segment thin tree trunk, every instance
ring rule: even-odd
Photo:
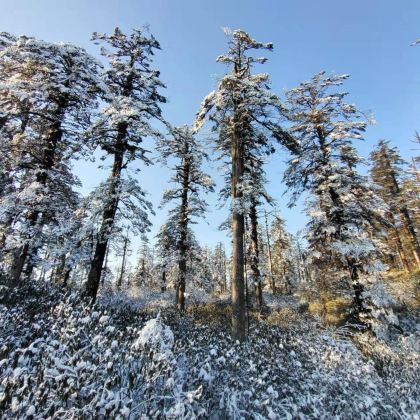
[[[125,238],[124,242],[123,253],[122,263],[119,277],[117,282],[117,286],[119,290],[120,289],[122,285],[123,277],[125,269],[125,265],[126,255],[128,240],[128,234]]]
[[[188,192],[190,180],[190,163],[189,159],[185,159],[183,165],[183,180],[181,200],[180,227],[180,236],[178,248],[180,255],[178,263],[179,271],[178,305],[178,308],[182,313],[185,309],[185,299],[186,277],[187,266],[186,262],[188,247],[187,243],[188,223]],[[185,147],[185,157],[189,152],[188,145],[186,142]]]
[[[63,286],[67,286],[69,278],[70,278],[70,276],[72,269],[71,267],[68,267],[65,271],[63,278]]]
[[[262,288],[260,271],[259,268],[259,257],[258,234],[258,221],[256,207],[256,203],[252,200],[250,211],[251,237],[251,262],[250,266],[253,276],[254,285],[256,296],[256,305],[258,310],[261,311],[263,306]]]
[[[10,286],[15,287],[19,284],[22,271],[29,252],[29,244],[27,241],[16,253],[11,267],[10,274]]]
[[[176,280],[175,289],[175,304],[178,308],[179,296],[179,274],[178,272],[178,276]]]
[[[420,265],[420,246],[416,231],[409,210],[405,204],[401,203],[399,210],[404,227],[408,234],[411,238],[410,240],[413,250],[414,259],[419,267]],[[395,173],[391,168],[393,168],[389,160],[387,160],[388,166],[391,170],[391,174],[393,185],[393,192],[397,197],[401,197],[401,189],[397,177]]]
[[[368,312],[364,305],[364,301],[363,296],[364,288],[363,284],[360,283],[359,278],[358,269],[356,263],[352,259],[348,259],[348,268],[349,266],[351,280],[354,293],[353,302],[353,307],[355,310],[355,316],[359,322],[363,325],[367,327],[369,326],[365,321],[360,318],[361,314]]]
[[[166,273],[164,269],[162,275],[161,287],[161,291],[162,293],[166,291]]]
[[[269,264],[270,278],[270,282],[273,295],[276,293],[276,287],[275,278],[273,275],[272,259],[271,248],[270,237],[269,233],[268,224],[267,212],[265,209],[265,223],[266,231],[267,247],[267,251]]]
[[[65,255],[60,255],[59,259],[60,263],[58,267],[57,268],[55,275],[55,282],[57,283],[61,282],[65,283],[63,281],[65,269],[65,265],[66,261]]]
[[[101,285],[103,286],[105,282],[105,277],[107,270],[108,262],[108,258],[109,254],[110,244],[108,243],[105,256],[104,263],[102,270],[101,277]]]

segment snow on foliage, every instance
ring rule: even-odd
[[[201,323],[199,313],[193,317],[187,314],[181,317],[167,308],[160,315],[124,307],[86,306],[76,292],[66,297],[56,289],[36,286],[11,296],[10,306],[0,305],[0,325],[3,333],[0,337],[0,409],[6,418],[82,417],[87,418],[212,418],[264,419],[297,418],[354,418],[355,412],[362,419],[416,418],[419,408],[419,354],[403,342],[392,347],[377,339],[363,334],[361,340],[375,357],[370,361],[349,340],[334,336],[334,331],[320,329],[313,321],[296,322],[290,329],[255,320],[251,325],[248,343],[240,344],[231,340],[225,320],[215,317],[211,323]]]
[[[295,199],[304,192],[312,194],[307,201],[307,213],[310,218],[307,228],[307,237],[313,265],[319,272],[315,274],[324,284],[319,289],[329,283],[329,289],[354,291],[353,308],[356,316],[368,312],[373,313],[363,300],[363,291],[373,279],[372,273],[382,270],[380,242],[372,234],[374,227],[384,222],[387,206],[372,187],[368,179],[358,173],[357,166],[363,162],[353,145],[353,141],[362,139],[367,125],[366,117],[353,105],[343,102],[348,93],[335,90],[348,79],[348,75],[327,75],[321,71],[311,79],[286,93],[289,117],[293,124],[289,129],[299,141],[300,145],[289,162],[284,178],[286,185],[294,192],[289,206],[295,205]]]
[[[174,337],[172,332],[169,327],[164,325],[161,320],[160,315],[158,317],[150,320],[146,322],[146,323],[140,332],[137,340],[135,341],[134,346],[137,349],[143,349],[149,347],[163,351],[171,350],[174,342]]]

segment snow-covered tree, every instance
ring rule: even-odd
[[[176,252],[177,232],[176,228],[172,223],[168,222],[163,224],[160,228],[156,236],[156,242],[155,247],[157,259],[157,266],[160,277],[161,290],[165,291],[169,283],[175,284],[177,283],[176,279],[169,279],[169,273],[171,273],[173,277],[178,278],[177,274],[173,274],[178,271]]]
[[[86,285],[86,292],[92,299],[96,298],[101,276],[102,269],[110,234],[111,234],[117,212],[123,213],[131,223],[134,232],[143,233],[149,229],[148,213],[152,210],[151,205],[145,198],[145,193],[136,179],[126,173],[128,165],[134,161],[141,162],[146,165],[152,164],[143,145],[144,138],[160,138],[160,134],[151,124],[152,120],[162,121],[160,105],[166,99],[157,91],[165,85],[159,80],[160,72],[150,67],[155,50],[160,48],[158,41],[152,36],[141,30],[134,30],[127,36],[117,27],[111,35],[94,33],[93,38],[97,43],[105,43],[106,46],[101,49],[102,55],[109,60],[109,67],[104,73],[103,77],[108,92],[105,98],[106,104],[92,128],[91,133],[103,151],[113,160],[111,173],[104,187],[107,199],[103,211],[100,231]]]
[[[214,184],[210,176],[203,172],[202,165],[207,155],[195,138],[191,128],[184,126],[171,129],[170,137],[161,141],[158,147],[165,163],[174,160],[174,164],[171,168],[173,175],[170,180],[173,187],[165,191],[163,196],[162,205],[175,202],[175,206],[169,211],[169,220],[176,232],[176,243],[179,273],[179,283],[177,287],[177,305],[182,312],[185,308],[185,294],[187,271],[187,257],[190,251],[191,245],[188,241],[188,232],[190,224],[195,222],[196,218],[204,215],[207,205],[201,194],[213,191]]]
[[[18,284],[25,264],[28,277],[37,261],[38,250],[46,243],[55,242],[66,222],[69,210],[74,209],[77,201],[73,189],[78,182],[71,172],[70,160],[83,152],[85,143],[82,132],[96,103],[97,96],[103,87],[98,76],[99,63],[83,49],[70,44],[44,42],[27,36],[15,37],[2,33],[0,53],[0,103],[2,123],[0,129],[2,149],[6,140],[6,150],[1,151],[7,158],[6,176],[13,179],[13,188],[1,196],[1,219],[4,249],[10,256],[9,275],[11,284]]]
[[[250,197],[245,188],[245,172],[249,163],[247,149],[248,142],[255,141],[257,150],[264,149],[270,135],[284,144],[295,146],[294,140],[277,124],[279,115],[283,112],[283,108],[277,96],[269,90],[269,77],[266,73],[251,74],[252,66],[257,63],[264,63],[267,58],[253,57],[249,52],[253,50],[272,50],[272,44],[257,42],[242,30],[225,31],[230,38],[228,54],[217,57],[218,62],[224,63],[231,67],[231,72],[223,77],[215,90],[204,99],[196,118],[195,129],[199,129],[207,118],[213,123],[213,130],[219,133],[216,142],[216,151],[224,157],[228,156],[226,164],[230,165],[230,169],[226,170],[228,185],[231,197],[232,267],[232,337],[243,341],[246,335],[244,275],[244,219],[246,212],[246,204]],[[254,137],[265,130],[267,135],[256,138]]]
[[[311,193],[307,205],[307,212],[310,218],[307,237],[314,265],[320,269],[322,278],[330,279],[332,283],[348,289],[351,284],[353,291],[353,306],[356,317],[366,312],[365,293],[369,274],[380,268],[378,244],[372,237],[372,223],[383,218],[386,208],[382,200],[377,196],[366,177],[359,174],[356,169],[356,165],[363,162],[352,145],[354,140],[361,140],[368,122],[355,106],[344,101],[346,93],[337,92],[337,87],[341,86],[348,76],[327,76],[324,72],[320,72],[307,82],[301,83],[299,87],[288,91],[286,95],[292,124],[290,131],[300,143],[300,147],[288,164],[284,179],[288,187],[294,191],[291,206],[299,194],[305,191]]]
[[[270,234],[270,238],[272,242],[271,256],[272,260],[272,268],[275,284],[274,290],[280,289],[285,293],[291,293],[292,290],[290,274],[291,270],[291,262],[290,255],[291,239],[285,228],[283,219],[276,215],[271,225]]]
[[[154,280],[155,269],[154,254],[153,249],[149,245],[147,237],[144,237],[138,252],[138,257],[136,266],[133,275],[133,280],[136,287],[142,288],[147,287],[151,287]]]
[[[212,274],[215,285],[217,285],[220,292],[223,293],[227,292],[228,288],[227,264],[227,260],[225,248],[222,242],[218,242],[215,247],[212,254],[212,270],[213,274]]]
[[[390,209],[387,216],[392,226],[388,231],[391,240],[396,248],[404,267],[408,269],[411,258],[410,254],[414,255],[414,267],[420,267],[420,247],[413,214],[420,212],[420,208],[417,200],[411,201],[408,192],[404,187],[405,183],[408,179],[407,163],[402,159],[396,147],[391,147],[389,142],[385,140],[380,140],[377,146],[370,156],[372,164],[371,171],[372,180],[379,186],[379,193]],[[410,209],[409,202],[417,203]],[[408,246],[408,251],[405,245],[406,242]]]

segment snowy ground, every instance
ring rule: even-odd
[[[12,304],[0,306],[0,408],[3,418],[194,418],[295,419],[318,418],[355,419],[418,419],[420,410],[420,384],[419,355],[415,348],[418,336],[414,333],[399,337],[388,344],[366,336],[359,338],[357,347],[341,330],[321,327],[320,323],[299,311],[294,298],[266,299],[273,312],[264,319],[251,318],[248,343],[240,345],[229,338],[229,310],[226,301],[203,304],[197,295],[186,316],[181,317],[171,308],[173,296],[171,292],[159,292],[107,294],[101,298],[101,305],[92,309],[81,301],[77,294],[65,297],[58,291],[43,289],[16,296]]]

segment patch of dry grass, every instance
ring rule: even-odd
[[[205,304],[200,304],[188,305],[186,310],[187,314],[191,315],[198,324],[207,325],[211,324],[215,325],[219,325],[223,326],[230,325],[231,315],[232,313],[231,306],[227,304],[213,303],[209,303]]]
[[[295,310],[286,306],[285,308],[277,309],[267,316],[266,321],[269,325],[275,325],[280,326],[284,328],[291,328],[296,325],[299,321],[299,313]]]
[[[344,322],[348,314],[348,311],[351,304],[351,299],[341,296],[335,296],[323,294],[320,299],[315,300],[309,303],[309,312],[314,315],[316,315],[323,319],[324,322],[330,325],[339,325]]]
[[[397,271],[393,270],[387,273],[384,277],[384,279],[391,293],[398,303],[412,309],[420,309],[420,269],[411,273],[407,273],[403,271]]]

